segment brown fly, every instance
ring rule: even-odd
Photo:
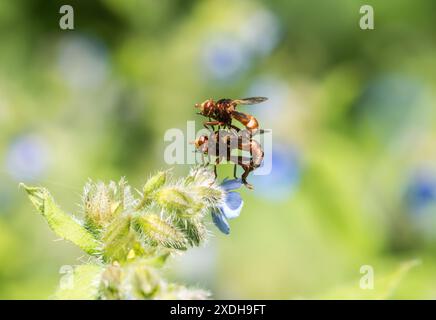
[[[256,118],[252,115],[236,111],[236,107],[239,105],[251,105],[263,102],[268,99],[264,97],[249,97],[251,98],[237,99],[221,99],[215,102],[213,99],[209,99],[200,104],[196,104],[195,107],[199,109],[199,114],[200,114],[210,119],[204,123],[204,125],[207,129],[212,128],[213,132],[215,126],[231,129],[238,131],[241,130],[232,124],[232,120],[234,119],[241,123],[246,129],[253,134],[257,132],[259,124]]]
[[[251,134],[242,134],[232,130],[231,131],[220,130],[213,132],[208,136],[204,135],[199,137],[194,143],[197,151],[204,155],[216,157],[214,165],[215,178],[217,175],[217,165],[221,163],[224,159],[235,164],[234,175],[236,179],[236,165],[241,166],[244,171],[241,178],[245,186],[251,189],[254,188],[246,180],[250,172],[261,166],[264,157],[264,153],[259,142],[255,140],[251,139]],[[232,155],[231,152],[236,149],[242,151],[247,151],[250,153],[250,157],[239,155]]]

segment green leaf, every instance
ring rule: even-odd
[[[102,266],[90,264],[75,266],[73,273],[64,275],[65,278],[61,279],[60,285],[55,295],[55,299],[66,300],[96,300],[99,296],[100,281],[104,269]]]
[[[58,207],[47,189],[39,187],[29,187],[23,184],[19,185],[22,186],[28,194],[30,200],[36,208],[46,219],[52,230],[58,235],[64,239],[70,241],[78,246],[87,253],[92,255],[100,253],[100,244],[86,228],[71,216],[67,214]]]

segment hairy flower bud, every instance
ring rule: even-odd
[[[159,190],[156,194],[156,203],[169,213],[173,212],[180,216],[187,216],[195,214],[202,207],[202,203],[196,203],[189,193],[185,190],[179,187],[166,187]]]
[[[150,178],[148,179],[143,188],[143,193],[145,197],[148,196],[165,184],[167,177],[167,171],[161,171],[156,174]]]
[[[142,191],[143,195],[143,197],[136,210],[140,210],[149,205],[152,201],[153,197],[152,197],[155,192],[164,185],[167,179],[167,177],[168,171],[161,171],[156,174],[147,180],[147,181],[143,187]]]
[[[84,202],[85,218],[87,225],[91,226],[91,229],[97,228],[101,228],[110,221],[116,207],[118,207],[119,203],[115,203],[111,197],[108,189],[101,181],[99,184],[93,184],[89,183],[85,186],[84,195]]]
[[[195,219],[178,219],[177,224],[179,228],[186,236],[189,242],[189,245],[194,246],[199,246],[205,239],[207,235],[207,231],[204,225],[201,220]]]
[[[107,186],[102,182],[95,183],[90,181],[85,185],[82,199],[86,224],[88,228],[95,233],[99,233],[100,230],[112,222],[114,218],[121,214],[124,211],[128,211],[133,209],[137,202],[133,197],[130,191],[130,187],[124,179],[122,179],[117,183],[111,181]]]
[[[186,250],[188,242],[184,234],[177,227],[166,221],[165,221],[156,214],[149,213],[136,218],[134,222],[136,230],[140,232],[146,242],[150,243],[153,246],[161,246],[181,250]]]

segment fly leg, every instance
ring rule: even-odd
[[[211,125],[212,131],[215,132],[215,126],[213,125]],[[212,120],[209,116],[208,120],[209,118],[209,122],[212,122]]]
[[[242,168],[244,171],[244,172],[241,177],[242,182],[247,188],[252,189],[253,189],[253,186],[247,182],[247,178],[250,172],[252,172],[254,169],[251,162],[251,159],[250,159],[246,157],[238,157],[238,163]]]
[[[239,139],[238,130],[240,129],[230,124],[230,126],[236,128],[234,129],[230,129],[228,135],[226,136],[227,152],[228,150],[227,158],[231,160],[232,159],[231,152],[232,149],[237,148]],[[237,162],[235,162],[233,170],[233,176],[236,180],[237,178]]]
[[[210,184],[212,185],[217,179],[217,166],[219,165],[221,160],[220,157],[217,157],[215,161],[214,168],[214,181]]]
[[[217,178],[217,167],[220,163],[221,162],[221,158],[219,157],[217,157],[215,161],[214,168],[215,181]]]
[[[244,171],[244,172],[241,177],[242,181],[242,183],[248,188],[253,190],[253,186],[247,182],[247,178],[250,172],[252,172],[254,169],[251,158],[240,156],[234,157],[232,156],[230,160],[236,164],[236,163],[240,166],[241,166]]]
[[[230,128],[236,130],[234,131],[239,132],[240,130],[241,129],[232,124],[229,124]]]
[[[213,130],[214,130],[214,126],[216,125],[220,126],[224,124],[223,123],[219,121],[206,121],[208,122],[204,122],[203,125],[206,129],[210,130],[211,127],[212,129]]]
[[[243,183],[247,188],[252,189],[253,189],[253,186],[246,181],[248,180],[246,180],[249,174],[253,169],[251,166],[246,166],[242,168],[245,170],[244,171],[243,175],[241,177]]]

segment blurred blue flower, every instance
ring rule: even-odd
[[[18,181],[23,181],[37,179],[43,175],[48,165],[48,148],[45,142],[39,137],[32,135],[26,135],[16,139],[9,147],[6,158],[6,169],[8,173]]]
[[[241,74],[241,72],[247,69],[253,59],[269,54],[278,45],[281,35],[280,27],[275,15],[266,10],[260,9],[248,15],[242,23],[237,23],[233,33],[223,32],[213,36],[209,36],[206,42],[201,46],[202,50],[202,59],[204,68],[209,75],[218,80],[231,80]]]
[[[436,175],[426,171],[424,172],[420,172],[414,176],[412,178],[408,187],[407,194],[407,200],[412,211],[419,213],[428,206],[436,203]]]
[[[231,219],[235,218],[239,216],[242,209],[244,203],[239,193],[231,190],[239,189],[242,185],[241,179],[235,179],[229,180],[225,179],[221,184],[222,189],[224,189],[226,193],[225,199],[224,203],[220,206],[213,209],[211,213],[213,222],[222,233],[226,234],[230,234],[230,227],[226,219]]]
[[[250,58],[248,53],[240,42],[229,37],[217,37],[210,40],[203,45],[202,59],[206,72],[216,79],[222,80],[226,80],[235,76],[247,68],[249,59]]]

